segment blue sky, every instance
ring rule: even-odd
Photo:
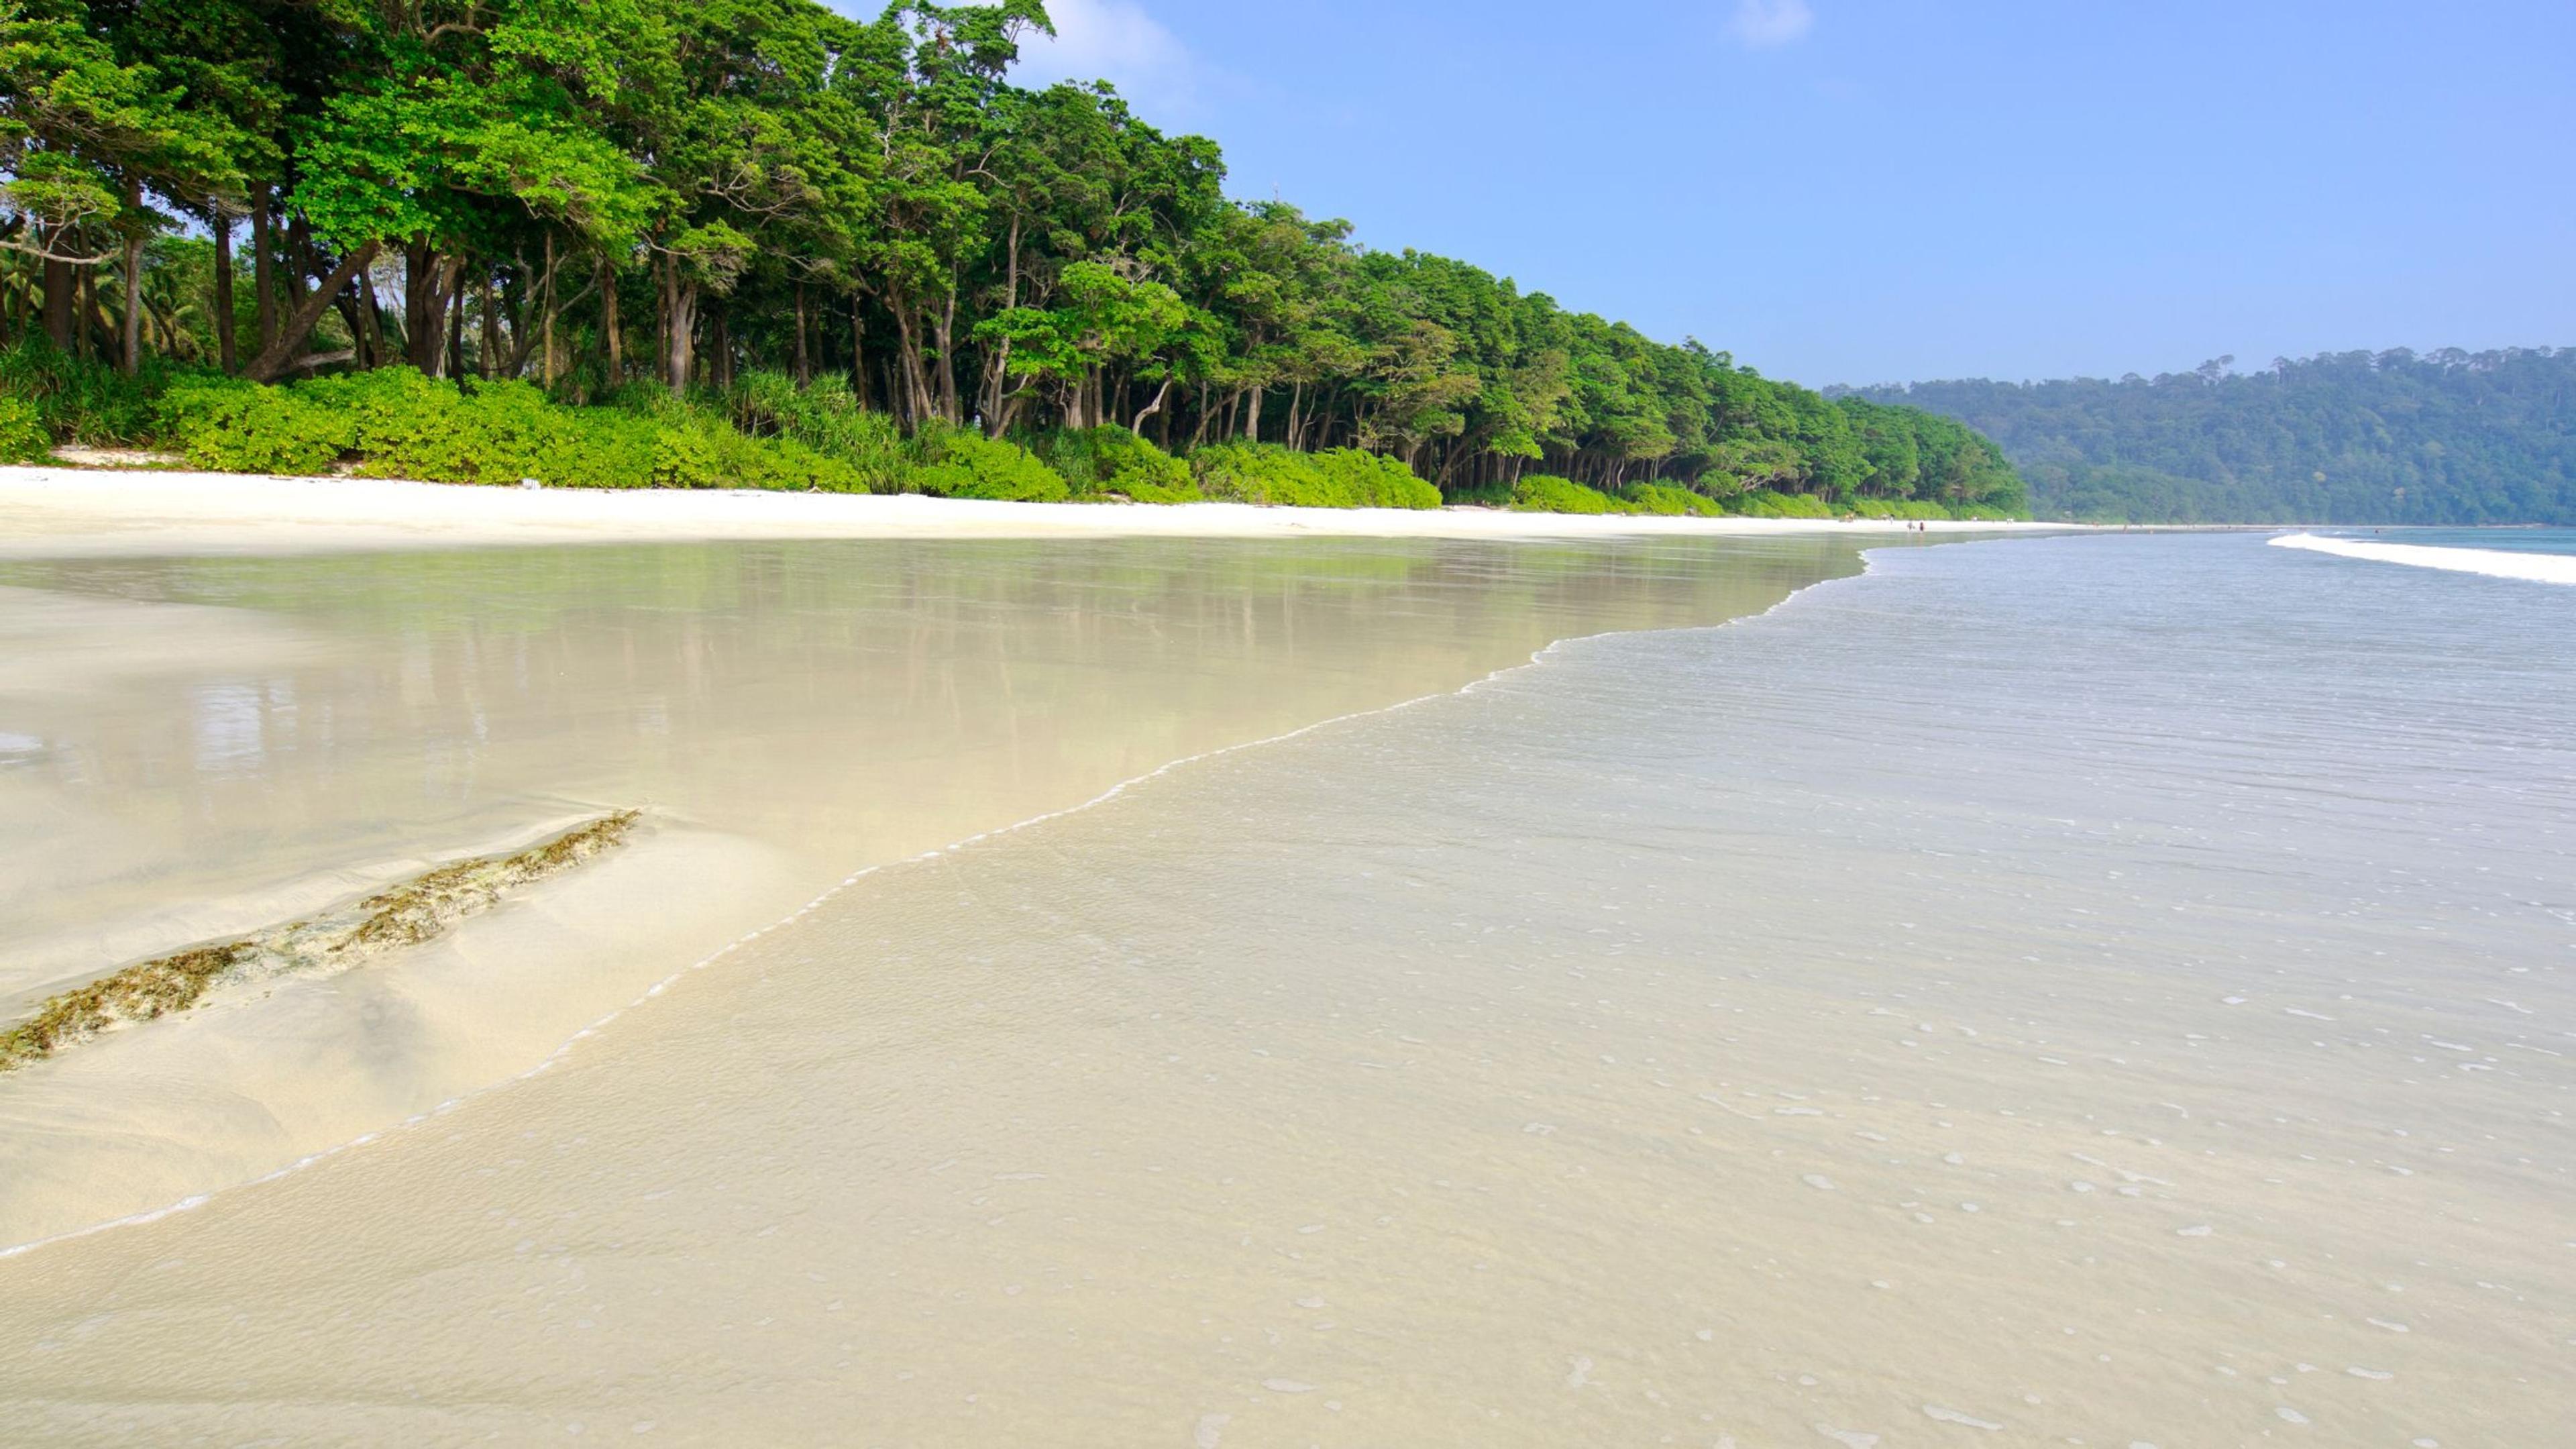
[[[1022,79],[1107,76],[1166,129],[1201,131],[1224,144],[1237,196],[1280,194],[1317,214],[1348,216],[1367,245],[1450,253],[1666,338],[1694,335],[1769,373],[1815,384],[1979,375],[2008,378],[2177,371],[2226,353],[2245,367],[2327,349],[2576,344],[2576,2],[2056,0],[2054,4],[1919,0],[1294,0],[1050,0],[1062,39],[1033,49]]]

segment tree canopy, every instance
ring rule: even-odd
[[[1663,343],[1452,258],[1357,246],[1348,222],[1313,218],[1285,201],[1231,202],[1217,144],[1156,129],[1106,84],[1021,88],[1009,78],[1022,38],[1051,27],[1041,0],[897,5],[859,21],[807,0],[0,0],[0,326],[135,368],[156,348],[267,382],[406,365],[431,378],[530,380],[577,404],[652,382],[684,397],[757,368],[839,380],[903,430],[972,430],[997,438],[1120,425],[1178,453],[1225,442],[1309,453],[1353,448],[1400,462],[1453,498],[1507,498],[1526,477],[1556,477],[1615,494],[1654,484],[1725,502],[1800,494],[1834,510],[1906,501],[1961,512],[2017,512],[2022,483],[1994,445],[1946,418],[1765,379],[1697,342]]]
[[[2457,350],[2328,353],[2239,374],[2224,357],[2186,374],[2012,384],[1979,379],[1862,389],[1851,396],[1924,408],[1962,420],[2000,442],[2028,479],[2038,516],[2147,522],[2309,522],[2359,524],[2576,523],[2576,349],[2539,347],[2472,353]]]

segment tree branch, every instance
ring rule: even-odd
[[[269,383],[289,368],[296,350],[301,348],[320,318],[353,277],[370,265],[380,249],[380,243],[370,242],[348,254],[316,290],[303,299],[284,320],[273,343],[250,364],[243,374],[254,382]]]

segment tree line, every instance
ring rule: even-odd
[[[901,3],[864,22],[806,0],[0,0],[0,330],[137,372],[155,355],[265,383],[402,366],[435,380],[525,379],[576,405],[651,383],[683,398],[755,369],[839,382],[904,430],[973,430],[993,439],[1116,425],[1179,454],[1221,442],[1306,452],[1351,448],[1400,461],[1451,498],[1501,497],[1540,474],[1616,494],[1653,483],[1720,501],[1801,496],[1838,509],[1901,499],[1959,512],[2020,510],[2022,482],[1994,444],[1946,418],[1770,380],[1697,343],[1664,344],[1447,257],[1355,246],[1351,227],[1279,202],[1229,202],[1217,145],[1156,130],[1105,84],[1020,88],[1009,79],[1023,36],[1052,29],[1041,0],[958,6]]]
[[[2239,374],[2224,357],[2188,373],[2014,384],[1980,379],[1868,388],[1851,395],[1926,408],[1961,419],[2001,443],[2029,481],[2034,511],[2041,517],[2150,522],[2296,522],[2466,525],[2522,523],[2576,524],[2576,347],[2359,352],[2276,360],[2265,370]]]

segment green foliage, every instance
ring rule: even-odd
[[[525,382],[480,383],[469,388],[425,378],[409,369],[386,369],[271,388],[233,379],[195,378],[172,388],[160,405],[166,432],[195,466],[214,470],[317,475],[344,461],[359,475],[464,484],[513,484],[530,477],[550,486],[866,491],[853,468],[791,439],[746,436],[717,413],[651,394],[631,406],[575,409],[558,406]]]
[[[1065,479],[1074,496],[1118,495],[1143,504],[1197,501],[1202,498],[1189,466],[1124,428],[1106,424],[1097,428],[1059,431],[1038,442],[1036,451]]]
[[[157,431],[156,395],[173,380],[196,374],[157,357],[137,376],[129,377],[110,364],[75,357],[39,337],[0,351],[0,396],[17,399],[33,406],[46,433],[58,442],[91,446],[138,446],[155,438]]]
[[[35,406],[25,399],[0,395],[0,463],[29,463],[44,460],[52,446],[51,436]]]
[[[1785,494],[1769,490],[1757,490],[1744,496],[1740,501],[1740,511],[1748,516],[1773,518],[1828,519],[1835,517],[1835,510],[1824,500],[1807,494]]]
[[[1725,512],[1715,499],[1691,490],[1664,484],[1645,483],[1630,489],[1630,502],[1634,510],[1652,515],[1715,517]]]
[[[1437,490],[1415,476],[1400,460],[1373,455],[1357,449],[1334,449],[1304,454],[1273,444],[1224,443],[1201,448],[1188,459],[1205,497],[1260,505],[1329,508],[1436,508],[1440,502]]]
[[[1014,442],[992,440],[969,431],[929,430],[920,439],[925,462],[915,475],[920,491],[946,497],[1002,501],[1047,502],[1067,500],[1071,493],[1065,479],[1032,451]]]
[[[858,491],[887,494],[915,491],[910,479],[911,466],[904,439],[890,417],[864,409],[846,380],[834,374],[800,387],[786,373],[757,369],[740,377],[725,402],[734,425],[747,434],[777,437],[810,450],[850,471]]]
[[[235,379],[193,378],[172,387],[159,403],[163,429],[191,465],[204,470],[306,476],[325,472],[357,443],[355,419],[312,402],[294,390],[264,387]]]
[[[1436,509],[1443,505],[1438,489],[1418,477],[1405,463],[1395,458],[1347,448],[1325,450],[1310,457],[1326,489],[1335,496],[1350,501],[1329,506],[1418,510]]]
[[[1326,507],[1436,507],[1439,496],[1504,500],[1531,471],[1648,511],[1697,514],[1761,496],[1811,498],[1818,509],[2021,509],[2022,481],[1985,439],[1934,415],[1774,382],[1697,343],[1666,344],[1451,257],[1358,247],[1349,222],[1311,217],[1283,200],[1228,203],[1216,144],[1155,129],[1109,86],[1013,84],[1020,37],[1051,30],[1042,0],[889,6],[865,21],[813,0],[499,0],[474,5],[280,4],[236,0],[0,0],[0,302],[23,305],[43,250],[84,278],[82,317],[49,315],[66,351],[114,356],[132,323],[145,351],[200,364],[223,357],[248,376],[304,378],[267,403],[201,390],[172,406],[194,456],[236,464],[490,482],[933,491],[972,497],[1220,498]],[[133,442],[156,426],[152,398],[180,374],[25,391],[54,437]],[[278,344],[262,346],[242,243],[255,216],[285,269]],[[567,412],[522,386],[540,379],[558,401],[615,399],[606,412]],[[217,257],[233,263],[230,301],[216,295]],[[401,360],[427,374],[361,380]]]
[[[1948,414],[2000,442],[2030,481],[2034,510],[2044,516],[2106,521],[2391,524],[2576,523],[2576,349],[2535,348],[2479,353],[2354,352],[2275,362],[2268,370],[2239,375],[2221,358],[2189,373],[2013,384],[1970,379],[1864,390],[1863,396]]]
[[[1600,491],[1566,479],[1547,475],[1534,475],[1520,479],[1514,486],[1509,507],[1515,511],[1591,515],[1625,513],[1632,510],[1625,502]]]

